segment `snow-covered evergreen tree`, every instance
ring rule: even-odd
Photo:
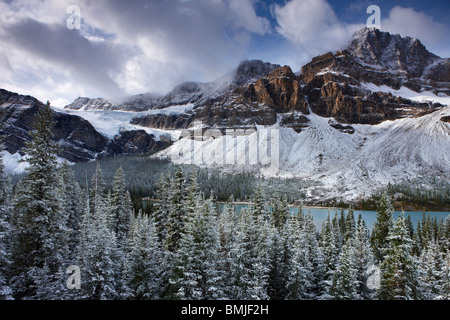
[[[128,259],[128,285],[130,289],[131,300],[157,300],[162,298],[162,276],[164,271],[163,260],[163,250],[158,238],[156,229],[153,223],[146,217],[139,214],[135,221],[132,233],[131,249]]]
[[[173,253],[178,250],[179,242],[183,234],[185,217],[186,217],[184,203],[185,205],[186,192],[185,190],[186,186],[185,177],[182,169],[180,166],[175,173],[175,177],[171,182],[167,200],[169,205],[169,208],[166,226],[166,243],[165,241],[166,250]]]
[[[388,246],[388,239],[389,233],[392,227],[393,211],[393,207],[389,196],[387,193],[383,193],[380,200],[377,205],[377,218],[372,231],[371,243],[375,259],[380,263],[384,261],[384,257]]]
[[[254,222],[256,226],[256,235],[257,237],[254,242],[252,267],[252,276],[251,285],[249,288],[249,293],[252,300],[265,300],[269,299],[269,275],[271,263],[270,254],[273,241],[273,235],[271,226],[267,218],[261,215],[254,216],[255,221]]]
[[[288,276],[287,272],[289,259],[289,253],[288,233],[283,229],[288,227],[287,222],[284,223],[284,228],[272,226],[272,244],[269,251],[270,256],[271,266],[269,274],[269,287],[268,292],[271,300],[281,300],[285,298],[287,294],[286,291],[287,276]],[[277,222],[281,224],[281,221]]]
[[[91,300],[109,300],[121,298],[121,283],[122,279],[121,274],[121,252],[118,248],[115,234],[111,229],[109,225],[109,213],[105,198],[100,193],[96,193],[96,199],[92,202],[88,200],[82,222],[80,237],[80,243],[78,255],[78,264],[81,269],[82,280],[81,293],[81,298]],[[89,203],[94,203],[95,207],[92,210]]]
[[[218,261],[219,267],[223,275],[222,284],[222,288],[224,295],[224,297],[229,299],[233,297],[233,285],[236,281],[233,277],[234,272],[233,269],[233,258],[236,248],[236,236],[237,218],[236,209],[233,196],[231,196],[227,204],[222,211],[219,218],[218,233],[219,231],[219,250]]]
[[[68,234],[69,260],[73,262],[76,257],[76,249],[78,245],[79,235],[79,231],[83,210],[81,199],[81,190],[79,184],[75,179],[74,174],[67,161],[63,161],[57,172],[58,180],[58,186],[57,190],[59,202],[61,207],[61,211],[65,213],[67,222],[66,226]]]
[[[261,216],[265,216],[266,212],[264,201],[264,197],[261,185],[258,185],[257,189],[255,193],[254,200],[254,207],[253,211],[255,215]]]
[[[202,204],[196,211],[195,216],[191,216],[187,222],[186,220],[185,230],[180,241],[179,249],[176,254],[175,259],[175,265],[177,269],[176,276],[172,280],[178,288],[177,296],[181,299],[210,300],[214,300],[224,298],[224,293],[222,289],[222,284],[223,274],[220,268],[219,259],[219,232],[214,208],[211,198]]]
[[[67,222],[67,214],[61,210],[60,200],[57,191],[58,182],[57,177],[57,155],[58,147],[53,140],[52,129],[54,125],[53,112],[48,102],[37,114],[34,130],[30,132],[31,140],[26,147],[26,160],[29,164],[26,170],[26,175],[16,190],[14,201],[14,216],[12,220],[12,231],[14,236],[12,244],[12,273],[11,284],[15,296],[19,298],[57,299],[62,297],[65,286],[66,276],[64,272],[69,254],[67,242],[68,234],[66,226]]]
[[[289,216],[289,209],[286,195],[285,195],[280,199],[282,200],[276,199],[274,207],[272,211],[272,222],[274,226],[275,227],[279,230],[283,228],[285,226]]]
[[[444,261],[443,260],[442,275],[442,296],[438,297],[438,299],[449,300],[450,300],[450,251],[446,251],[446,252],[443,257]]]
[[[159,179],[156,191],[154,196],[156,200],[155,205],[155,209],[152,213],[152,219],[154,222],[158,235],[159,241],[163,244],[166,240],[166,227],[170,208],[170,204],[167,200],[170,192],[170,177],[167,175],[161,175]]]
[[[109,300],[122,298],[126,291],[124,287],[123,268],[123,254],[118,245],[115,233],[111,227],[111,198],[104,192],[106,191],[101,168],[98,163],[94,174],[91,181],[91,185],[84,210],[80,232],[80,243],[78,253],[78,264],[81,270],[82,278],[81,298],[85,299],[100,300]]]
[[[89,202],[89,207],[93,216],[96,209],[100,202],[104,202],[107,195],[107,190],[102,169],[98,161],[96,165],[96,169],[91,179],[91,183],[89,189],[89,194],[88,198]],[[105,205],[107,204],[102,204]],[[109,221],[109,216],[108,219]]]
[[[355,221],[353,208],[350,206],[346,217],[345,228],[344,241],[346,241],[354,236],[356,231],[356,225]]]
[[[422,288],[423,298],[427,300],[433,300],[442,297],[444,294],[443,290],[444,270],[444,254],[440,250],[439,244],[433,241],[433,243],[428,244],[428,248],[422,252],[420,259],[420,280],[422,284]]]
[[[289,300],[298,300],[313,299],[314,295],[313,291],[314,285],[314,270],[313,261],[310,255],[311,251],[310,244],[308,241],[307,231],[305,227],[300,226],[301,221],[295,217],[290,219],[290,222],[286,230],[289,244],[288,251],[288,260],[286,270],[287,277],[286,282],[286,294],[285,298]]]
[[[321,251],[323,255],[324,272],[324,276],[322,286],[322,299],[330,299],[329,290],[332,284],[333,275],[336,269],[338,256],[339,256],[339,249],[336,244],[337,238],[335,233],[340,231],[335,227],[334,227],[329,214],[327,218],[323,223],[321,233]]]
[[[373,255],[370,244],[370,234],[361,215],[359,215],[357,224],[353,240],[356,280],[356,290],[358,294],[360,299],[371,299],[374,294],[371,289],[367,287],[367,283],[369,276],[368,272],[369,268],[373,265]]]
[[[112,229],[115,233],[118,243],[118,245],[126,255],[127,248],[132,215],[134,214],[130,195],[127,189],[125,177],[123,169],[120,167],[116,172],[113,182],[113,189],[111,197],[111,205]]]
[[[356,275],[357,275],[356,270],[357,271],[355,263],[355,251],[353,242],[353,238],[349,238],[344,245],[338,259],[337,267],[332,277],[332,282],[331,286],[329,290],[329,294],[333,299],[340,300],[353,300],[358,298],[357,289],[358,285]]]
[[[319,244],[316,227],[311,212],[308,212],[304,219],[304,227],[309,259],[314,271],[313,273],[311,295],[313,299],[320,297],[324,290],[324,282],[326,270],[324,262],[324,256],[319,246]]]
[[[270,232],[268,230],[268,224],[263,216],[255,215],[252,210],[245,208],[241,210],[238,224],[236,230],[236,245],[231,254],[232,279],[235,281],[232,285],[232,293],[233,299],[241,300],[268,299],[268,283],[270,267],[269,266],[269,249],[271,242]]]
[[[11,233],[10,224],[11,202],[11,194],[10,183],[5,173],[4,168],[2,150],[0,145],[0,300],[12,299],[12,291],[9,285],[9,269],[11,262],[10,248],[11,244],[10,241]]]
[[[381,286],[378,293],[378,297],[382,300],[412,300],[421,298],[421,286],[419,281],[419,277],[417,269],[417,264],[412,254],[412,241],[409,235],[403,213],[396,221],[387,238],[387,248],[385,257],[381,265]]]

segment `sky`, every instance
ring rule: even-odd
[[[125,96],[149,92],[163,94],[184,81],[212,81],[233,71],[243,59],[255,59],[290,66],[295,73],[313,57],[326,52],[344,48],[354,32],[365,26],[370,14],[366,12],[369,5],[377,5],[381,10],[381,30],[417,38],[432,52],[442,57],[450,57],[450,4],[448,0],[438,1],[330,0],[88,0],[0,0],[0,88],[32,96],[58,107],[65,106],[78,97],[118,99]],[[75,5],[80,11],[67,10]]]

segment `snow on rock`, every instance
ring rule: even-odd
[[[261,174],[268,177],[297,178],[319,182],[319,186],[310,187],[307,191],[310,199],[339,198],[349,200],[370,195],[373,191],[390,183],[399,182],[404,179],[439,176],[448,179],[450,175],[449,165],[450,159],[450,124],[440,120],[444,117],[450,115],[450,107],[447,106],[432,113],[418,118],[406,118],[384,122],[378,125],[353,125],[356,133],[350,134],[337,130],[330,125],[330,118],[325,118],[312,113],[305,116],[311,121],[310,125],[299,133],[290,128],[284,128],[277,124],[271,127],[261,128],[244,138],[235,138],[224,135],[204,140],[184,138],[154,156],[162,158],[168,158],[177,163],[193,164],[220,169],[230,172],[240,172],[245,171]],[[268,148],[269,140],[261,138],[261,132],[268,132],[276,130],[279,136],[278,143],[279,157],[276,164],[256,165],[249,161],[257,156],[253,152],[264,153]]]
[[[80,116],[91,123],[97,131],[109,138],[114,138],[122,130],[144,130],[148,133],[154,135],[156,139],[160,139],[161,135],[167,136],[171,136],[171,132],[162,130],[146,128],[141,126],[133,125],[130,123],[133,118],[149,115],[179,115],[190,111],[194,108],[194,104],[187,104],[183,105],[176,105],[161,109],[157,109],[141,112],[119,111],[89,110],[72,110],[55,108],[57,111]]]
[[[406,87],[401,87],[398,91],[392,88],[385,85],[379,86],[372,83],[363,83],[362,87],[373,92],[377,92],[390,93],[395,96],[405,98],[411,100],[415,102],[426,102],[439,103],[443,105],[450,105],[450,97],[445,95],[437,95],[432,92],[428,91],[424,91],[420,93],[418,93]]]

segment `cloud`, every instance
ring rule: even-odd
[[[23,88],[28,94],[48,92],[49,97],[38,97],[42,99],[73,99],[82,94],[110,97],[114,94],[132,94],[146,92],[165,92],[185,80],[209,81],[228,72],[247,56],[248,45],[253,34],[263,35],[270,31],[269,22],[256,14],[254,7],[257,0],[80,0],[47,0],[37,1],[14,0],[0,3],[0,54],[6,57],[0,67],[7,72],[0,80],[0,87]],[[66,29],[68,15],[65,10],[74,3],[81,8],[82,31]],[[56,96],[55,88],[45,87],[52,83],[46,75],[50,75],[58,80],[59,93],[65,92],[63,96]],[[73,88],[72,93],[65,93],[69,87]]]
[[[80,33],[69,29],[43,23],[27,18],[18,23],[6,26],[5,31],[7,32],[6,41],[18,48],[26,52],[32,53],[34,57],[40,59],[54,63],[56,67],[65,68],[71,71],[74,80],[82,82],[89,86],[98,86],[100,91],[111,94],[115,92],[120,92],[120,89],[111,76],[120,72],[121,68],[121,63],[125,56],[124,52],[108,43],[98,43],[92,42],[80,35]]]
[[[331,51],[343,48],[350,39],[352,34],[364,25],[348,24],[339,20],[330,4],[324,0],[290,0],[284,6],[276,5],[274,11],[275,17],[278,23],[277,31],[289,41],[301,49],[305,57],[309,59],[316,55],[324,53],[326,51]]]
[[[450,50],[448,42],[448,36],[450,32],[450,28],[443,24],[434,21],[433,17],[429,16],[422,12],[418,12],[411,8],[404,8],[396,5],[389,13],[388,18],[382,20],[381,28],[392,33],[397,33],[403,36],[408,36],[416,38],[426,45],[428,49],[435,53],[444,57],[450,57]]]

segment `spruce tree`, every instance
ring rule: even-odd
[[[236,247],[236,234],[237,220],[236,209],[233,196],[230,196],[228,203],[221,212],[219,219],[219,225],[218,229],[219,233],[219,249],[218,253],[219,255],[218,259],[219,267],[223,275],[222,285],[224,296],[229,299],[233,297],[233,285],[236,281],[233,277],[233,257]]]
[[[330,215],[328,215],[327,220],[323,223],[322,227],[321,236],[321,250],[323,255],[324,271],[322,299],[326,299],[330,298],[329,294],[329,290],[332,284],[333,275],[336,269],[337,261],[339,253],[339,250],[336,244],[336,237],[335,235],[336,229],[333,225],[330,219]],[[336,231],[339,232],[339,230]]]
[[[285,225],[289,216],[289,209],[286,195],[285,195],[280,199],[282,200],[276,199],[274,208],[272,211],[272,222],[275,228],[279,230],[281,230]]]
[[[76,254],[76,248],[78,247],[79,233],[83,210],[81,199],[81,190],[79,185],[75,178],[69,163],[65,159],[62,163],[57,172],[58,178],[58,187],[57,189],[58,197],[61,207],[61,211],[65,213],[67,221],[66,226],[68,234],[69,258],[70,261],[74,261]]]
[[[211,199],[202,204],[200,208],[197,208],[195,216],[191,216],[185,225],[186,229],[180,241],[180,245],[175,257],[176,276],[171,281],[179,288],[176,294],[179,299],[209,300],[214,300],[224,298],[224,293],[221,286],[223,275],[220,269],[219,259],[219,232],[213,205]]]
[[[132,235],[131,248],[128,259],[129,270],[128,283],[131,293],[132,300],[157,300],[162,298],[162,278],[164,270],[163,259],[163,250],[158,238],[155,226],[147,217],[140,213],[135,220]]]
[[[26,169],[26,175],[16,190],[14,202],[14,216],[12,220],[13,239],[12,254],[12,287],[17,298],[57,299],[62,297],[65,286],[65,267],[67,267],[68,248],[67,243],[68,236],[66,227],[67,219],[66,213],[62,211],[57,192],[57,157],[58,145],[53,139],[52,129],[54,125],[54,117],[49,102],[37,113],[34,128],[30,133],[32,139],[25,149],[26,156],[25,160],[30,164]]]
[[[354,216],[354,212],[351,206],[350,207],[346,217],[345,228],[344,241],[346,241],[354,236],[356,231],[356,225]]]
[[[310,253],[311,253],[308,241],[307,233],[306,229],[299,226],[300,222],[295,218],[290,218],[291,222],[287,228],[287,236],[290,240],[288,251],[288,260],[286,268],[287,277],[286,282],[286,294],[285,298],[289,300],[299,300],[312,299],[314,296],[312,292],[314,285],[314,268]]]
[[[444,294],[443,290],[444,270],[444,254],[440,250],[439,244],[433,241],[433,243],[430,243],[427,250],[424,250],[420,258],[420,278],[422,285],[422,292],[425,300],[432,300],[436,299],[440,297]]]
[[[100,203],[106,201],[107,192],[102,169],[98,161],[96,165],[96,169],[91,179],[91,183],[89,189],[89,207],[91,215],[94,215],[97,206],[100,206]],[[109,216],[108,219],[109,221]]]
[[[313,269],[313,276],[311,280],[312,286],[310,294],[312,298],[319,298],[325,289],[324,282],[326,271],[324,260],[324,256],[319,246],[316,227],[311,212],[308,212],[304,219],[304,226],[306,241],[306,245],[308,249],[308,255],[310,263]]]
[[[255,300],[265,300],[269,299],[269,275],[271,263],[270,256],[273,240],[273,235],[269,221],[263,216],[256,215],[254,223],[256,228],[256,232],[255,234],[257,238],[254,241],[252,269],[252,282],[249,291],[251,299]]]
[[[377,218],[373,228],[372,233],[371,241],[373,253],[375,258],[378,263],[382,263],[387,250],[388,244],[387,238],[392,227],[393,211],[393,207],[389,196],[387,193],[383,193],[380,200],[377,205]]]
[[[264,202],[264,198],[262,189],[261,185],[258,185],[254,198],[254,214],[258,216],[265,216],[266,212]]]
[[[157,232],[159,240],[163,244],[166,240],[166,234],[167,232],[166,227],[169,214],[170,206],[168,199],[169,194],[170,190],[170,176],[162,174],[158,181],[157,188],[155,192],[155,209],[152,213],[152,219],[155,225]]]
[[[9,286],[9,269],[11,262],[10,248],[11,244],[10,241],[11,233],[10,223],[11,201],[10,183],[4,170],[2,149],[0,145],[0,300],[12,299],[12,291]]]
[[[285,230],[288,226],[286,222],[284,228],[272,227],[272,245],[270,249],[270,256],[271,266],[269,276],[269,287],[268,292],[271,300],[281,300],[285,298],[287,294],[286,292],[287,272],[289,257],[289,244]]]
[[[450,251],[446,251],[443,257],[442,278],[442,295],[437,299],[450,300]]]
[[[344,245],[339,257],[336,269],[332,277],[332,283],[329,292],[330,296],[334,299],[339,300],[353,300],[358,298],[357,289],[358,285],[356,275],[357,275],[356,270],[357,271],[355,264],[355,252],[354,248],[353,239],[350,237]]]
[[[356,229],[353,241],[354,248],[355,252],[354,252],[356,280],[356,290],[358,295],[360,299],[372,299],[374,292],[368,288],[367,283],[369,276],[368,272],[369,268],[373,265],[373,256],[370,244],[370,234],[361,215],[359,215]]]
[[[166,226],[166,240],[165,242],[166,250],[172,253],[176,252],[179,246],[179,242],[183,234],[185,217],[185,202],[186,194],[185,189],[186,185],[185,178],[182,168],[180,166],[175,173],[175,177],[171,182],[167,202],[168,200],[169,208]]]
[[[382,300],[416,300],[421,298],[421,288],[417,268],[417,264],[412,254],[412,242],[407,229],[406,221],[402,212],[402,214],[396,221],[387,238],[387,248],[385,257],[381,265],[381,286],[377,296]]]
[[[80,232],[80,244],[78,254],[78,261],[82,274],[81,298],[89,300],[108,300],[119,299],[123,297],[122,287],[121,252],[118,248],[117,241],[115,234],[111,229],[109,218],[110,214],[106,198],[101,192],[98,192],[98,184],[91,189],[91,193],[96,197],[94,200],[87,199]],[[94,182],[102,177],[97,169]],[[94,204],[94,208],[89,207],[92,202]]]
[[[112,204],[111,202],[112,209],[111,213],[112,219],[112,229],[115,233],[119,246],[126,255],[126,250],[127,250],[131,219],[133,214],[133,209],[130,195],[127,189],[124,172],[121,166],[116,172],[113,181],[113,189],[111,197]]]

